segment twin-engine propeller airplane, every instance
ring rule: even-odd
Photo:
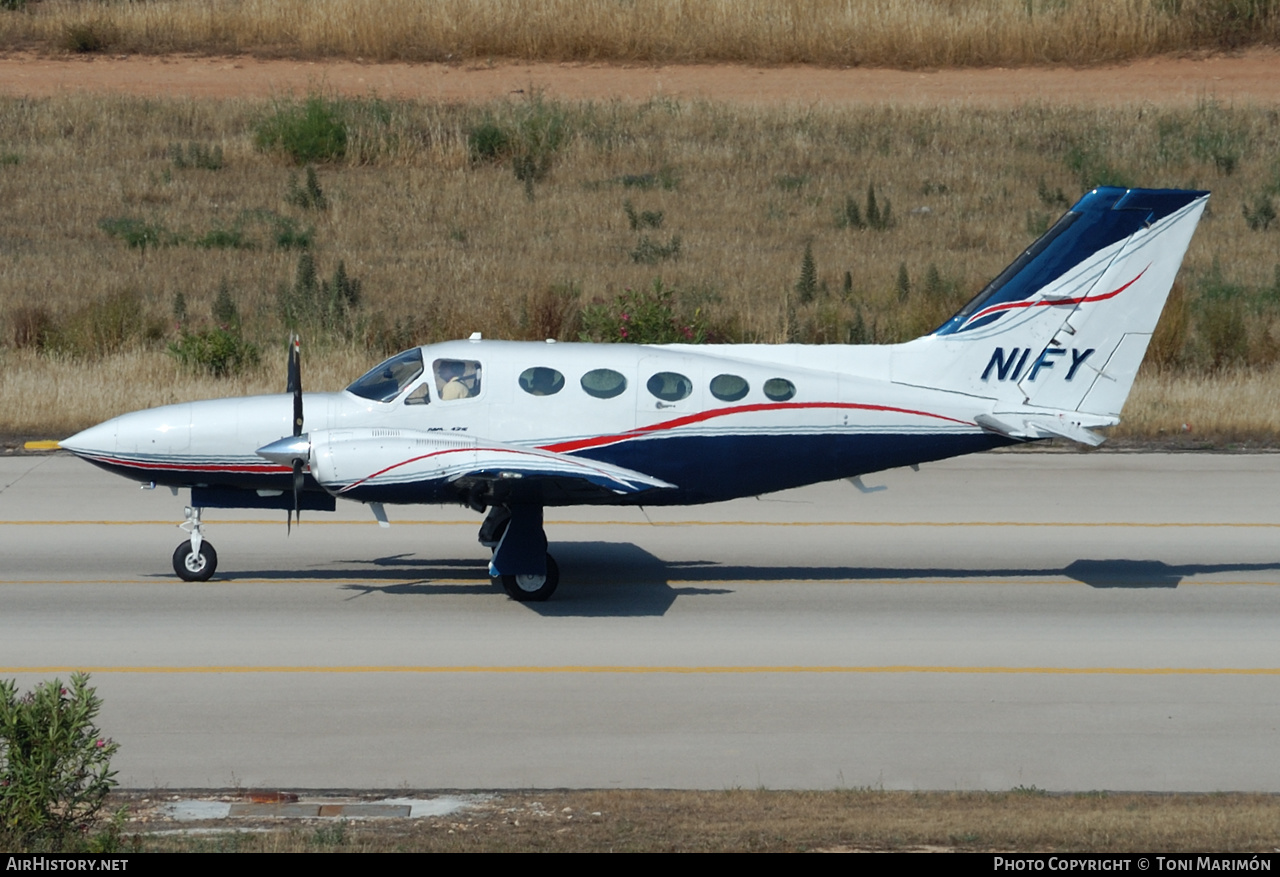
[[[105,469],[145,483],[192,490],[185,527],[191,535],[174,553],[174,569],[184,581],[209,579],[218,557],[202,533],[204,508],[263,508],[334,511],[336,498],[364,502],[385,525],[384,504],[460,503],[485,513],[479,540],[493,549],[490,572],[516,601],[546,600],[560,579],[543,528],[544,507],[583,504],[671,505],[707,503],[761,494],[1050,437],[1097,445],[1104,439],[1095,429],[1115,425],[1209,193],[1194,191],[1099,188],[1089,193],[962,309],[930,335],[895,345],[614,345],[466,340],[415,348],[385,360],[340,393],[302,394],[296,340],[290,346],[288,394],[171,405],[121,416],[61,441],[61,446]]]

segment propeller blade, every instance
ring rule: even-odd
[[[292,472],[293,478],[292,482],[294,506],[292,512],[288,513],[287,530],[287,536],[291,531],[291,524],[292,520],[295,516],[300,524],[299,495],[302,488],[304,479],[303,470],[303,463],[301,459],[295,458],[292,464]]]
[[[296,335],[291,335],[288,363],[287,392],[293,393],[293,420],[292,433],[295,437],[302,434],[304,421],[302,391],[300,369],[300,338]]]

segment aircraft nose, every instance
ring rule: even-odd
[[[116,453],[117,447],[117,418],[89,428],[59,442],[60,447],[69,450],[77,455],[84,456]]]

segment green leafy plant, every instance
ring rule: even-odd
[[[352,319],[361,302],[363,282],[347,274],[344,262],[340,261],[331,280],[323,280],[319,278],[314,259],[310,253],[303,253],[299,259],[292,286],[281,286],[276,296],[283,320],[293,329],[307,326],[327,332],[348,333],[352,328]]]
[[[506,159],[511,153],[511,138],[503,128],[492,120],[487,120],[471,130],[468,134],[468,151],[472,161],[476,163],[496,163]]]
[[[873,184],[869,184],[868,189],[865,215],[867,226],[875,230],[882,231],[892,228],[895,223],[892,213],[891,203],[885,198],[883,202],[883,207],[879,206]]]
[[[1064,209],[1070,206],[1070,202],[1060,186],[1051,190],[1045,181],[1044,177],[1040,177],[1037,184],[1037,195],[1042,204],[1048,207],[1060,207]]]
[[[217,226],[191,242],[196,246],[207,249],[253,249],[253,242],[247,238],[241,226],[238,223],[229,228]]]
[[[1275,207],[1269,194],[1259,194],[1255,199],[1252,207],[1248,204],[1243,205],[1243,215],[1249,228],[1255,231],[1266,231],[1277,216]]]
[[[866,222],[863,220],[861,210],[856,200],[852,197],[847,197],[842,209],[837,211],[836,224],[838,228],[846,228],[861,229],[866,227]]]
[[[98,221],[99,228],[107,234],[122,240],[131,248],[145,249],[149,247],[167,246],[179,243],[179,237],[168,231],[160,222],[151,223],[135,217],[109,217]]]
[[[182,330],[178,340],[169,344],[167,352],[189,370],[206,373],[218,377],[229,377],[259,364],[260,354],[257,346],[243,338],[238,328],[231,329],[218,326],[213,328],[197,331]]]
[[[65,25],[63,29],[63,46],[66,50],[76,53],[93,53],[104,51],[110,43],[109,28],[106,24],[99,22],[85,22]]]
[[[224,328],[234,330],[238,330],[241,324],[240,313],[231,293],[228,281],[224,278],[220,284],[219,289],[211,309],[211,315],[215,323]]]
[[[93,359],[114,354],[131,347],[146,345],[163,337],[164,327],[162,321],[150,313],[140,293],[132,289],[124,289],[86,302],[73,310],[59,315],[56,322],[42,339],[41,350],[48,353],[74,358]]]
[[[219,145],[208,146],[204,144],[189,141],[184,148],[181,144],[170,144],[168,154],[175,168],[180,169],[195,169],[218,170],[224,167],[223,148]]]
[[[795,287],[795,291],[800,304],[807,304],[814,300],[818,292],[818,280],[817,271],[812,249],[812,242],[806,243],[800,275]]]
[[[312,95],[302,105],[292,102],[278,104],[271,115],[258,124],[254,137],[255,146],[259,151],[284,153],[297,165],[338,161],[345,158],[348,140],[348,132],[340,104]]]
[[[102,704],[86,673],[74,673],[66,687],[57,679],[39,684],[26,694],[18,695],[15,680],[0,680],[0,830],[28,846],[58,848],[87,831],[99,817],[108,793],[116,784],[109,762],[120,746],[100,732],[95,722]]]
[[[305,185],[299,186],[296,174],[291,175],[286,202],[308,210],[326,210],[329,202],[319,184],[315,168],[309,165],[305,170]]]
[[[707,340],[708,328],[699,310],[688,316],[682,315],[676,301],[676,290],[664,285],[660,279],[655,279],[650,289],[638,291],[628,288],[609,303],[596,303],[585,308],[581,316],[582,340],[651,344],[682,343],[702,343]]]
[[[661,228],[664,220],[664,211],[637,211],[631,201],[627,198],[623,204],[624,211],[627,216],[631,230],[638,230],[642,228],[651,228],[656,229]]]
[[[675,168],[669,167],[664,167],[656,172],[633,174],[624,174],[612,180],[626,188],[636,188],[642,190],[648,190],[659,188],[668,191],[676,189],[679,183],[679,176]]]
[[[680,235],[675,235],[665,244],[653,239],[646,235],[642,235],[636,246],[629,254],[632,261],[638,264],[647,264],[652,265],[665,260],[678,258],[681,252],[682,240]]]

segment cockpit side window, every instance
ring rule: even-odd
[[[423,372],[424,365],[420,349],[415,348],[396,355],[376,366],[345,389],[357,396],[374,401],[383,402],[390,402],[407,386]]]
[[[437,359],[433,365],[438,396],[441,401],[450,401],[475,397],[481,392],[481,365],[478,361],[447,359]]]
[[[403,404],[410,405],[426,405],[430,403],[429,392],[430,381],[423,381],[421,384],[407,395]]]

